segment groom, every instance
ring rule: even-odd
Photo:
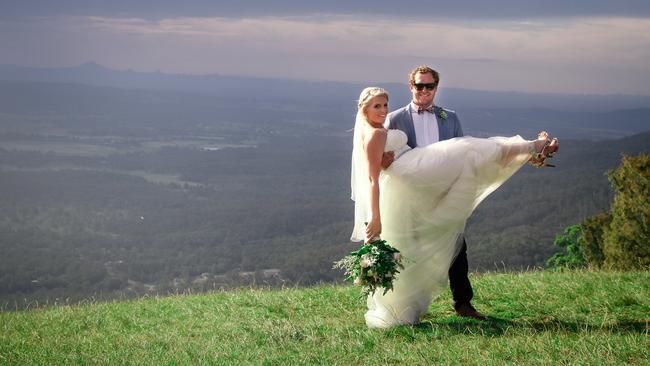
[[[462,136],[463,134],[458,118],[454,112],[434,105],[433,102],[439,81],[439,73],[427,66],[420,66],[411,71],[409,75],[409,85],[412,95],[412,101],[406,106],[388,114],[384,127],[390,129],[399,129],[406,133],[408,140],[407,144],[412,148],[425,146],[440,141]],[[467,246],[463,236],[462,246],[457,256],[449,269],[449,279],[456,312],[459,316],[468,317],[480,320],[486,320],[485,316],[477,311],[471,304],[473,292],[468,276]],[[393,161],[393,156],[391,152],[383,154],[382,166],[385,170]]]

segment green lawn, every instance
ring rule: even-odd
[[[148,298],[132,301],[0,313],[0,365],[62,365],[66,364],[135,365],[253,364],[272,365],[316,364],[333,365],[431,365],[435,364],[518,365],[561,365],[650,364],[650,272],[620,273],[584,271],[572,272],[548,272],[542,271],[510,274],[486,274],[472,278],[476,292],[475,305],[490,318],[483,322],[461,319],[451,312],[449,294],[445,294],[433,303],[428,314],[419,326],[401,326],[385,331],[367,329],[363,321],[364,301],[358,297],[358,288],[326,285],[306,289],[256,290],[251,289],[195,295]]]

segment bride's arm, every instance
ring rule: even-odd
[[[381,234],[381,222],[379,206],[379,178],[383,153],[387,135],[386,130],[380,129],[374,129],[369,135],[365,147],[366,157],[368,166],[370,185],[370,200],[372,217],[366,228],[366,239],[369,240]]]

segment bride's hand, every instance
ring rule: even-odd
[[[381,232],[381,221],[378,219],[373,219],[367,224],[366,229],[366,241],[370,241],[375,238],[380,236]]]

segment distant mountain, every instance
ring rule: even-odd
[[[234,99],[245,98],[249,100],[307,100],[318,97],[336,101],[343,100],[352,101],[357,98],[361,87],[356,85],[336,82],[306,81],[211,74],[207,75],[167,74],[159,72],[138,72],[131,70],[115,70],[90,62],[79,66],[60,68],[32,68],[16,66],[0,66],[0,80],[9,81],[16,81],[77,83],[100,86],[154,90],[166,90],[209,94],[217,97]]]
[[[365,85],[357,83],[279,79],[213,74],[205,75],[169,74],[158,72],[139,72],[131,70],[118,70],[110,69],[95,63],[90,62],[78,66],[58,68],[37,68],[8,65],[0,65],[0,80],[7,81],[55,82],[78,83],[91,85],[156,90],[168,90],[208,94],[222,98],[256,101],[273,100],[305,101],[321,99],[322,103],[337,105],[344,103],[354,104],[360,91]],[[623,109],[650,108],[650,96],[618,95],[586,95],[484,91],[442,87],[439,93],[438,104],[455,109],[541,108],[559,110],[601,112]],[[379,83],[392,93],[391,104],[395,107],[405,104],[409,99],[409,93],[405,84],[397,83]]]
[[[9,131],[28,131],[32,133],[47,133],[64,127],[71,135],[105,133],[108,126],[118,135],[132,135],[138,130],[157,135],[164,133],[181,134],[191,128],[188,124],[235,131],[240,135],[254,135],[253,129],[268,134],[321,136],[335,134],[346,136],[353,123],[356,104],[350,88],[344,93],[307,99],[306,82],[295,82],[304,95],[289,94],[288,81],[276,81],[285,84],[286,93],[278,92],[279,87],[272,92],[255,92],[255,97],[182,91],[141,89],[64,82],[0,81],[0,114],[0,134]],[[511,135],[518,134],[532,139],[541,130],[547,130],[563,139],[569,138],[597,140],[623,137],[650,130],[650,107],[612,110],[576,110],[533,107],[528,108],[500,107],[491,106],[482,108],[470,107],[455,108],[460,117],[465,134],[476,136]],[[312,82],[312,90],[324,90],[318,83]],[[31,116],[23,121],[10,116]],[[328,83],[333,89],[346,84]],[[347,100],[340,100],[340,95],[347,95]],[[51,119],[55,116],[68,116],[65,118]],[[34,128],[28,128],[34,122]]]
[[[650,131],[650,108],[625,109],[606,111],[578,111],[544,108],[505,108],[501,109],[491,108],[469,108],[465,110],[458,109],[465,133],[477,136],[507,135],[518,134],[532,138],[541,129],[549,131],[555,135],[565,138],[587,139],[596,140],[618,138],[641,132]]]

